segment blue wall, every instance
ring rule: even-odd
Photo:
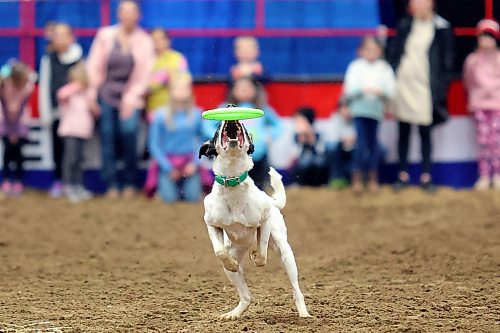
[[[259,39],[261,46],[261,59],[268,73],[274,75],[343,74],[348,63],[354,56],[359,39],[350,37],[321,38],[317,37],[268,37]],[[267,0],[265,4],[265,29],[310,28],[374,28],[380,23],[378,0],[305,0],[301,1]],[[143,14],[142,25],[147,28],[163,27],[167,29],[178,28],[184,29],[197,28],[240,28],[251,29],[255,27],[255,2],[246,0],[236,1],[189,1],[181,0],[162,1],[148,0],[141,3]],[[213,37],[184,37],[174,39],[174,47],[186,55],[195,76],[225,75],[233,62],[233,38]],[[79,0],[81,1],[37,1],[36,6],[36,27],[43,27],[48,20],[62,21],[81,28],[97,28],[100,23],[100,1]],[[0,3],[1,22],[0,27],[17,27],[19,23],[19,4],[14,2]],[[0,38],[0,61],[4,62],[8,57],[18,56],[18,38]],[[42,38],[37,38],[37,56],[38,62],[44,51],[44,42]],[[114,0],[111,4],[111,21],[116,22],[116,8],[118,1]],[[87,52],[91,38],[79,38]]]

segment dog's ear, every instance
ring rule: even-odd
[[[249,155],[253,154],[255,150],[255,147],[253,143],[253,137],[252,135],[248,133],[247,129],[244,126],[244,130],[249,141],[249,147],[247,153]]]
[[[217,156],[217,152],[215,146],[211,140],[204,142],[201,146],[199,150],[199,160],[203,156],[210,158]]]

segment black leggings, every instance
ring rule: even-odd
[[[56,180],[62,180],[62,165],[63,151],[64,147],[63,138],[58,135],[59,120],[55,120],[52,125],[52,131],[53,149],[52,151],[53,155],[54,169],[54,173]]]
[[[18,139],[16,143],[11,142],[7,137],[3,137],[4,148],[3,169],[3,177],[5,180],[16,181],[22,181],[24,170],[23,165],[24,159],[22,153],[22,147],[25,143],[25,139]],[[15,166],[12,169],[12,164]]]
[[[408,153],[410,137],[411,128],[411,124],[404,122],[399,122],[399,140],[398,144],[399,160],[399,166],[400,172],[408,172]],[[422,168],[422,172],[430,174],[431,172],[431,156],[432,150],[431,133],[432,125],[419,125],[418,127],[421,140]]]

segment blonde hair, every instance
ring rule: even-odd
[[[31,73],[31,69],[25,64],[21,62],[15,62],[12,67],[10,77],[14,85],[17,89],[21,89],[26,83],[29,79]]]
[[[68,78],[70,82],[74,82],[75,81],[80,83],[86,87],[87,85],[88,87],[88,77],[84,61],[79,61],[73,66],[71,68],[68,73]]]
[[[259,48],[259,44],[258,41],[255,37],[251,36],[240,36],[234,39],[234,47],[236,47],[242,42],[248,42],[253,44],[257,49]]]
[[[189,86],[190,94],[187,100],[181,101],[182,107],[187,111],[189,122],[194,118],[194,113],[196,108],[194,96],[192,86],[192,80],[191,75],[187,74],[181,74],[173,77],[169,84],[169,90],[174,89],[179,85],[184,85]],[[170,96],[169,104],[166,106],[165,113],[165,120],[167,128],[171,129],[175,129],[175,124],[173,120],[174,106],[177,106],[174,101],[171,95]]]

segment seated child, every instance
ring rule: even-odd
[[[325,145],[320,141],[320,136],[314,128],[315,114],[314,109],[307,107],[303,107],[298,109],[295,115],[295,128],[296,130],[295,139],[300,148],[300,155],[295,165],[292,169],[292,178],[298,185],[307,186],[320,186],[326,184],[328,180],[328,173],[327,162],[325,152]]]
[[[164,202],[169,203],[175,202],[182,198],[191,202],[199,201],[201,194],[201,183],[199,169],[198,150],[204,138],[201,117],[201,111],[195,105],[192,89],[192,83],[190,79],[173,80],[170,85],[170,101],[167,107],[158,109],[150,126],[148,146],[154,160],[158,163],[159,169],[157,175],[157,187],[159,195]],[[149,169],[148,180],[151,184],[156,183],[153,176],[154,170]]]

